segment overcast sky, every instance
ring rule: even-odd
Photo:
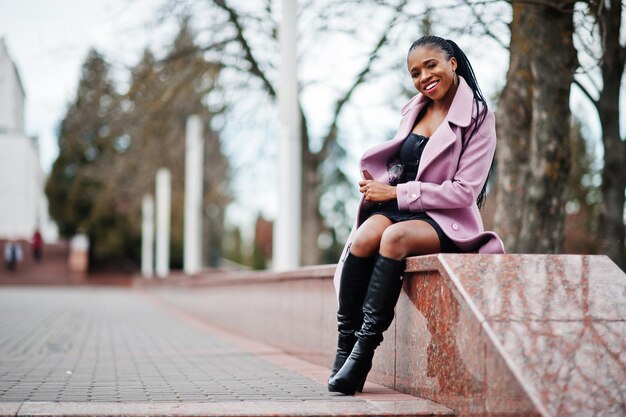
[[[0,0],[0,37],[4,38],[10,55],[17,66],[26,94],[25,124],[28,136],[39,136],[42,167],[47,173],[58,152],[56,144],[56,129],[69,103],[74,97],[80,74],[80,68],[89,48],[93,46],[101,51],[120,73],[124,66],[133,64],[146,44],[161,44],[164,38],[163,27],[160,33],[146,26],[146,22],[150,22],[158,2],[141,0],[70,0],[56,1],[34,0]]]

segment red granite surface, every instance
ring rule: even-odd
[[[469,412],[489,415],[510,412],[521,415],[570,416],[624,416],[626,412],[626,275],[605,256],[539,255],[440,255],[436,258],[411,260],[407,268],[411,273],[405,285],[406,297],[400,304],[397,322],[403,329],[398,331],[398,347],[409,346],[410,356],[423,359],[406,374],[397,374],[397,385],[455,408],[460,413]],[[410,339],[401,342],[401,333]]]

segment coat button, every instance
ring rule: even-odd
[[[456,231],[459,229],[459,225],[457,223],[453,223],[452,225],[452,229]]]
[[[414,199],[418,198],[416,197],[418,196],[414,193],[410,196]]]

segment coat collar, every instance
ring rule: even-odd
[[[448,121],[460,127],[468,127],[472,120],[472,116],[474,105],[474,93],[462,76],[458,76],[459,82],[458,88],[448,113]]]
[[[424,150],[417,177],[419,178],[424,170],[432,161],[439,154],[451,145],[457,138],[450,125],[451,124],[461,127],[467,127],[471,122],[473,103],[473,92],[464,79],[459,75],[459,85],[447,115],[441,125],[434,133]],[[411,131],[417,116],[429,99],[421,94],[417,94],[402,109],[403,117],[399,129],[392,140],[379,144],[367,150],[361,159],[361,170],[366,169],[377,180],[383,182],[387,180],[386,164],[382,163],[371,163],[371,161],[385,161],[395,153],[405,138]]]

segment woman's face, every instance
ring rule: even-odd
[[[457,67],[457,62],[455,57],[448,59],[446,53],[437,47],[425,46],[420,46],[411,52],[407,60],[408,70],[415,86],[418,91],[434,101],[442,100],[450,90],[455,83],[455,71]]]

